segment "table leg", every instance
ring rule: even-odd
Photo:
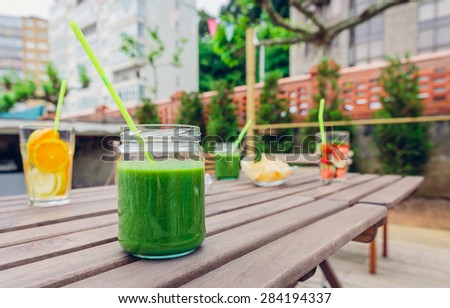
[[[387,245],[388,227],[388,216],[387,214],[386,219],[383,229],[383,250],[382,255],[383,257],[387,257],[388,255],[387,249],[388,251]]]
[[[324,260],[321,264],[320,262],[320,266],[327,280],[332,288],[342,288],[342,285],[338,279],[334,271],[328,261],[329,260]]]
[[[369,265],[369,272],[372,274],[376,274],[376,238],[370,242]]]

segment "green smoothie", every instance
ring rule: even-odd
[[[218,180],[223,179],[235,179],[239,178],[240,164],[240,153],[231,153],[230,154],[224,153],[217,153],[215,159],[216,157],[215,166],[215,175]]]
[[[188,161],[169,160],[165,161],[118,161],[118,186],[119,242],[125,251],[143,258],[173,257],[183,255],[190,252],[201,244],[205,237],[204,190],[204,161]]]

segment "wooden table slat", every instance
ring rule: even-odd
[[[392,208],[396,204],[401,201],[412,193],[420,186],[424,179],[422,176],[407,176],[392,184],[385,187],[380,190],[365,197],[360,200],[360,202],[369,203],[379,204],[387,206],[388,208]]]
[[[259,219],[278,213],[306,203],[314,201],[314,199],[300,196],[299,193],[275,200],[264,202],[258,205],[256,209],[254,206],[245,207],[234,211],[224,213],[220,215],[209,216],[206,222],[206,229],[208,234],[212,235],[258,219]]]
[[[373,180],[354,186],[348,188],[327,196],[324,198],[328,199],[348,201],[350,204],[354,204],[359,200],[367,195],[399,180],[402,177],[395,175],[384,175]]]
[[[353,186],[372,180],[380,176],[373,174],[365,174],[351,177],[345,181],[333,183],[329,185],[325,185],[314,189],[308,190],[302,193],[302,195],[318,199]]]
[[[40,240],[2,248],[2,257],[0,260],[0,271],[6,269],[25,264],[53,257],[57,255],[60,255],[110,242],[115,241],[117,237],[117,225],[113,225],[102,227],[96,229],[94,238],[92,230],[87,230]]]
[[[234,210],[255,204],[267,201],[275,200],[281,197],[296,193],[305,190],[322,185],[320,181],[316,181],[299,186],[287,186],[277,189],[269,191],[257,190],[252,194],[247,195],[242,197],[237,200],[228,200],[211,204],[207,204],[205,211],[207,217],[210,216],[215,215]]]
[[[112,214],[90,217],[83,219],[72,220],[64,222],[19,230],[11,232],[7,232],[0,234],[0,248],[36,241],[81,231],[93,229],[110,225],[117,224],[117,213]]]
[[[79,202],[75,199],[72,204],[65,206],[50,208],[46,208],[30,207],[26,210],[14,212],[3,213],[0,217],[0,233],[45,225],[89,217],[109,214],[117,212],[117,196],[108,192]]]
[[[385,208],[367,204],[358,204],[296,231],[278,240],[274,241],[235,260],[184,285],[183,287],[194,287],[198,288],[213,287],[283,287],[287,285],[291,285],[328,257],[336,250],[368,228],[384,218],[387,212]],[[333,230],[332,236],[329,236],[329,229]]]
[[[320,200],[276,214],[206,238],[202,246],[192,254],[179,259],[156,261],[150,261],[142,260],[95,276],[70,285],[72,287],[176,287],[227,263],[232,260],[303,227],[346,208],[348,203],[340,201],[326,201]]]
[[[123,251],[117,242],[112,242],[66,254],[57,256],[51,258],[20,266],[1,271],[0,288],[15,287],[59,287],[106,271],[115,268],[128,264],[137,260]]]
[[[221,189],[221,193],[216,193],[212,195],[206,195],[206,202],[209,206],[211,204],[234,199],[237,199],[244,196],[248,196],[257,193],[261,193],[270,191],[279,190],[287,187],[291,187],[295,186],[300,188],[302,184],[312,183],[311,182],[319,183],[319,176],[314,176],[307,175],[303,176],[299,176],[294,179],[288,179],[284,186],[272,187],[259,187],[252,183],[244,183],[240,186],[240,190],[236,190],[236,186],[227,189],[223,188]]]
[[[105,192],[105,189],[109,189],[113,190],[117,189],[115,185],[109,185],[107,186],[100,186],[90,187],[84,188],[72,189],[71,194],[72,197],[91,195],[92,195]],[[20,194],[22,195],[18,195],[6,196],[0,197],[0,210],[2,206],[7,206],[23,204],[27,204],[27,196],[24,194]]]

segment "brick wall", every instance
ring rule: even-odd
[[[379,96],[383,92],[378,80],[381,69],[386,63],[380,62],[367,65],[342,69],[340,83],[342,88],[343,112],[354,119],[360,119],[371,118],[373,113],[380,107]],[[421,99],[425,106],[424,115],[431,115],[450,114],[450,51],[440,52],[412,57],[413,61],[419,66]],[[308,116],[310,110],[313,106],[312,95],[317,87],[313,70],[308,74],[280,79],[279,84],[279,95],[289,100],[290,110],[294,116],[294,121],[299,122]],[[180,103],[181,92],[177,92],[169,99],[157,101],[159,114],[162,123],[175,123]],[[121,117],[117,110],[109,110],[99,106],[96,113],[70,118],[74,120],[104,122],[122,121]],[[246,86],[239,86],[234,89],[233,101],[235,105],[239,123],[242,127],[246,120],[245,114],[246,106]],[[215,92],[201,93],[201,99],[205,107],[205,120],[208,112],[208,104]],[[259,106],[259,95],[262,84],[258,83],[255,90],[256,106]],[[129,113],[135,114],[132,108]]]

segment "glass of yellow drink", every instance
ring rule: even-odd
[[[40,206],[45,207],[65,205],[70,203],[70,194],[72,182],[72,176],[73,156],[75,148],[75,134],[73,128],[61,126],[56,132],[51,125],[31,125],[29,126],[22,126],[20,129],[20,144],[24,173],[25,181],[29,203],[34,206]]]

